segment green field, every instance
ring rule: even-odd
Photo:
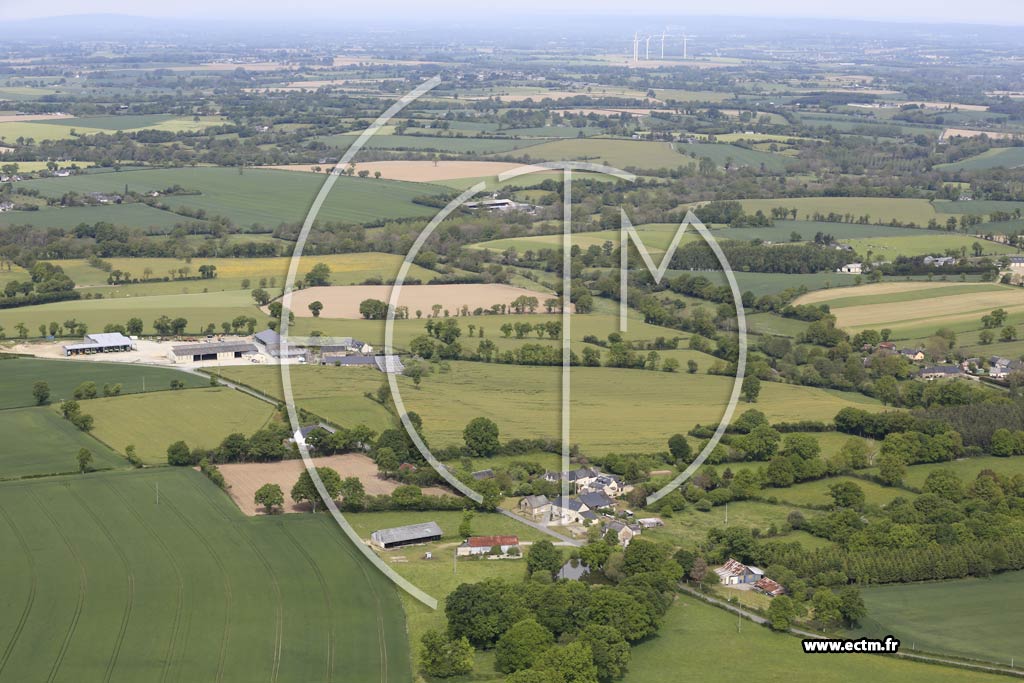
[[[136,446],[138,456],[147,464],[165,464],[167,446],[182,439],[191,447],[215,448],[228,434],[239,432],[249,435],[264,426],[275,412],[273,406],[234,389],[221,387],[193,390],[186,393],[176,392],[161,392],[90,400],[82,403],[82,411],[95,418],[94,436],[122,452],[129,443]]]
[[[489,138],[378,134],[369,139],[363,149],[377,149],[402,151],[450,153],[457,154],[478,154],[509,153],[519,149],[536,145],[543,140],[533,139]],[[320,138],[321,142],[340,151],[345,150],[358,138],[358,134],[337,134]]]
[[[0,122],[0,139],[12,142],[21,137],[39,140],[60,140],[73,138],[72,130],[78,135],[111,134],[119,130],[129,132],[145,129],[153,129],[173,132],[184,131],[198,131],[227,122],[222,117],[201,117],[198,122],[189,118],[166,115],[127,115],[123,116],[106,116],[75,118],[48,119],[33,121]]]
[[[82,223],[94,224],[98,222],[106,222],[119,226],[148,229],[154,229],[159,232],[167,232],[177,225],[191,223],[191,219],[167,211],[163,211],[140,203],[130,204],[72,207],[44,207],[36,211],[13,211],[0,214],[0,226],[17,225],[30,225],[37,228],[58,228],[70,230]],[[52,179],[58,181],[64,179]]]
[[[554,141],[532,147],[525,151],[532,160],[560,161],[581,159],[618,168],[674,168],[696,162],[701,157],[708,156],[719,165],[724,165],[730,158],[733,165],[759,166],[763,163],[769,169],[778,170],[784,167],[785,157],[746,149],[730,145],[707,143],[679,144],[664,142],[595,138]],[[694,153],[697,157],[687,156]]]
[[[919,230],[917,235],[892,237],[875,237],[855,239],[846,239],[842,241],[852,246],[859,255],[865,255],[868,251],[872,251],[872,259],[894,260],[898,256],[944,255],[947,250],[961,251],[966,256],[974,256],[973,244],[981,244],[983,255],[995,255],[1016,254],[1020,251],[1014,247],[987,240],[974,238],[973,236]]]
[[[93,454],[93,469],[105,469],[127,467],[127,461],[116,454],[108,447],[75,427],[50,409],[44,407],[0,410],[0,434],[4,434],[4,443],[0,453],[0,480],[78,471],[77,456],[80,449],[85,447]]]
[[[188,268],[190,277],[196,277],[200,265],[214,265],[217,269],[217,277],[209,279],[176,280],[130,284],[107,285],[108,273],[92,266],[86,260],[74,259],[55,261],[79,287],[87,286],[91,292],[114,298],[203,293],[208,292],[231,292],[241,300],[248,293],[239,291],[246,279],[250,290],[261,286],[261,280],[266,280],[262,287],[275,296],[282,292],[291,257],[247,258],[184,258],[104,258],[114,269],[129,273],[134,278],[145,278],[147,268],[151,278],[158,278],[179,277],[179,269]],[[315,264],[324,263],[331,269],[331,282],[335,285],[361,284],[372,277],[385,281],[394,280],[403,261],[402,255],[374,252],[353,254],[307,255],[300,260],[297,276],[300,280]],[[441,275],[437,272],[413,264],[409,269],[407,281],[418,279],[425,283]],[[19,279],[13,273],[10,279]]]
[[[573,431],[570,440],[579,444],[585,453],[627,452],[664,450],[666,439],[674,433],[686,431],[696,423],[715,424],[722,418],[733,379],[712,375],[578,367],[571,370]],[[435,446],[462,442],[462,430],[473,417],[488,416],[500,426],[502,438],[559,437],[559,368],[514,366],[452,361],[450,371],[427,376],[418,391],[405,377],[398,378],[406,408],[422,416],[426,437]],[[299,405],[346,426],[359,423],[349,405],[373,406],[372,402],[362,397],[363,391],[376,389],[384,379],[379,375],[347,383],[353,369],[295,367],[291,374]],[[756,407],[772,420],[831,419],[840,408],[853,405],[871,410],[881,406],[860,394],[843,394],[789,384],[765,383]],[[221,370],[228,379],[236,378],[279,396],[279,381],[274,376],[275,368],[233,367]]]
[[[738,622],[735,615],[683,595],[669,611],[657,636],[635,647],[625,683],[666,683],[679,680],[679,671],[700,672],[700,680],[710,683],[727,683],[739,680],[771,681],[777,683],[845,683],[856,681],[915,683],[977,682],[982,683],[1012,680],[1007,677],[971,672],[874,655],[861,654],[809,656],[803,653],[799,638],[774,632],[746,621]],[[1009,630],[1006,637],[1013,637],[1014,631]]]
[[[180,294],[139,297],[125,297],[69,301],[19,308],[0,310],[0,324],[11,338],[18,322],[26,324],[30,335],[37,336],[39,324],[61,323],[71,318],[86,324],[89,332],[100,332],[106,324],[125,324],[131,317],[138,317],[144,321],[146,334],[153,334],[152,322],[162,314],[172,318],[183,317],[189,321],[187,332],[199,333],[211,322],[220,330],[220,322],[229,321],[240,315],[257,318],[259,330],[270,317],[256,307],[249,292],[243,290],[204,294]]]
[[[1024,148],[1018,147],[999,147],[989,149],[979,154],[951,163],[937,165],[935,168],[945,171],[969,171],[986,170],[996,168],[1016,168],[1024,165]]]
[[[42,380],[48,383],[53,403],[73,398],[73,391],[83,382],[94,381],[101,392],[104,384],[120,384],[122,394],[168,390],[170,381],[176,379],[183,382],[187,388],[208,386],[208,382],[202,377],[172,369],[112,362],[99,362],[75,360],[48,360],[32,358],[15,358],[0,361],[0,372],[4,380],[0,387],[0,410],[35,405],[32,389],[35,382]]]
[[[293,515],[246,519],[223,493],[191,469],[164,469],[155,471],[91,475],[0,485],[0,546],[11,551],[0,554],[0,581],[5,587],[0,618],[0,676],[11,681],[120,681],[131,683],[166,681],[373,681],[405,683],[412,677],[401,604],[393,587],[361,558],[327,516]]]
[[[785,503],[803,506],[832,505],[832,499],[829,493],[829,487],[834,484],[847,482],[855,484],[862,489],[865,494],[865,503],[872,505],[885,506],[897,497],[912,497],[912,494],[898,488],[882,486],[873,482],[851,477],[832,477],[809,482],[797,484],[790,487],[781,489],[765,489],[761,495],[773,497]]]
[[[691,508],[683,513],[673,513],[671,517],[662,516],[666,526],[642,531],[645,538],[670,542],[677,545],[694,546],[706,542],[708,532],[713,529],[734,526],[749,528],[758,528],[764,533],[772,523],[781,528],[785,524],[787,515],[798,507],[755,501],[741,501],[729,503],[727,512],[724,506],[716,507],[706,513]],[[799,540],[803,543],[805,539],[791,535],[777,537],[783,540]],[[813,516],[818,513],[812,511],[802,510],[805,516]]]
[[[943,469],[950,469],[962,479],[966,484],[975,480],[979,472],[986,469],[990,469],[1001,475],[1011,477],[1018,475],[1024,475],[1024,457],[1010,457],[1006,458],[990,456],[964,458],[951,462],[920,464],[909,466],[903,479],[905,485],[919,489],[923,487],[927,477],[933,471]],[[871,468],[865,470],[865,474],[877,474],[877,469]]]
[[[164,196],[159,199],[170,206],[204,210],[208,214],[228,217],[238,225],[273,228],[282,223],[297,223],[303,220],[325,178],[316,174],[264,169],[246,169],[244,174],[233,168],[198,167],[194,168],[158,169],[86,174],[64,178],[53,178],[25,181],[24,187],[37,190],[45,196],[59,197],[66,192],[123,192],[125,188],[138,192],[161,191],[176,184],[188,190],[200,191],[199,195]],[[432,215],[437,209],[412,203],[414,197],[442,192],[441,188],[427,184],[343,176],[339,178],[319,214],[320,221],[366,222],[384,219]]]
[[[916,199],[861,197],[811,197],[809,198],[757,199],[742,200],[745,212],[752,213],[759,209],[769,215],[771,207],[797,208],[799,220],[811,220],[816,212],[826,214],[833,212],[840,214],[850,213],[856,219],[866,214],[870,217],[869,222],[873,223],[880,219],[885,223],[894,219],[906,223],[913,222],[920,226],[925,226],[932,217],[943,223],[948,216],[937,212],[927,199]]]
[[[1018,630],[1020,614],[1024,607],[1024,571],[1005,573],[982,579],[978,578],[913,584],[870,587],[862,591],[869,617],[857,634],[869,637],[891,634],[903,640],[903,650],[910,647],[968,658],[985,660],[1005,665],[1024,659],[1024,644]]]

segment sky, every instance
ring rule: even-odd
[[[518,13],[601,14],[755,16],[859,19],[883,21],[920,21],[926,23],[1024,24],[1024,3],[1019,0],[990,0],[972,3],[929,0],[859,0],[852,2],[813,0],[739,0],[716,0],[704,3],[681,3],[677,0],[642,0],[626,3],[615,0],[514,0],[509,7]],[[433,15],[448,13],[468,14],[493,13],[496,2],[469,0],[391,0],[379,6],[334,0],[179,0],[172,2],[126,0],[49,0],[35,3],[22,0],[0,0],[0,21],[101,13],[188,19],[272,18],[278,15],[292,19],[305,14],[311,17],[344,17],[352,14],[386,21],[387,16]],[[387,7],[385,14],[371,14],[375,7]]]

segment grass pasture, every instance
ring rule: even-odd
[[[624,683],[665,683],[678,680],[679,671],[699,671],[701,680],[710,683],[726,683],[739,680],[756,680],[777,683],[847,683],[851,681],[899,681],[903,683],[960,683],[965,682],[990,683],[1011,680],[1005,677],[961,670],[873,655],[844,655],[839,666],[834,657],[805,655],[799,638],[774,632],[746,621],[738,622],[735,615],[682,595],[670,609],[657,636],[636,646]]]
[[[715,424],[721,419],[732,383],[731,378],[710,375],[576,367],[571,370],[573,430],[571,440],[580,444],[584,453],[631,452],[665,449],[665,440],[673,433],[686,431],[696,423]],[[452,362],[449,370],[425,377],[419,390],[404,376],[398,379],[406,409],[422,415],[427,441],[438,446],[461,442],[464,425],[477,416],[491,417],[501,429],[501,438],[559,437],[559,368]],[[377,372],[357,375],[357,368],[297,367],[292,369],[292,381],[299,405],[344,425],[358,424],[364,417],[381,415],[382,408],[362,395],[379,387],[383,379]],[[880,405],[862,396],[778,383],[764,383],[758,405],[754,405],[772,420],[831,419],[840,408],[853,405],[870,410]],[[274,396],[282,395],[277,369],[232,366],[220,370],[227,379],[238,379]],[[359,412],[349,411],[352,406],[360,406]]]
[[[898,488],[882,486],[873,482],[851,477],[831,477],[814,481],[796,484],[790,487],[781,489],[766,489],[763,495],[773,496],[784,503],[802,506],[828,505],[832,503],[832,499],[829,493],[829,487],[834,484],[846,482],[855,484],[865,492],[865,502],[870,505],[885,506],[897,497],[913,497],[908,492]]]
[[[140,297],[126,297],[68,301],[0,311],[0,323],[10,334],[18,322],[26,323],[31,335],[37,335],[39,324],[60,323],[71,318],[86,324],[91,332],[101,331],[107,323],[125,323],[130,317],[139,317],[144,321],[146,334],[153,334],[152,322],[164,313],[172,318],[183,317],[189,321],[187,332],[199,333],[209,322],[219,326],[222,321],[230,321],[242,314],[256,318],[261,326],[270,318],[256,308],[248,291],[238,290],[205,294],[181,294]]]
[[[869,328],[890,327],[898,338],[913,338],[930,334],[939,326],[970,322],[973,327],[979,327],[978,319],[993,309],[1002,307],[1010,313],[1024,312],[1024,299],[1015,288],[985,284],[910,282],[889,282],[863,286],[854,297],[837,290],[813,292],[797,299],[797,303],[829,303],[837,317],[838,325],[853,330]]]
[[[192,469],[163,469],[145,472],[99,474],[0,485],[0,544],[11,551],[0,556],[0,579],[4,585],[4,609],[0,611],[0,676],[17,681],[49,680],[148,682],[183,680],[375,681],[405,683],[411,675],[401,604],[393,587],[361,558],[327,516],[295,515],[247,520],[224,494]]]
[[[77,455],[80,448],[87,448],[93,455],[93,469],[106,469],[127,467],[128,463],[105,445],[75,427],[50,409],[43,407],[34,407],[0,411],[0,434],[4,434],[4,445],[0,453],[0,480],[63,473],[78,472]]]
[[[944,255],[947,250],[961,250],[968,255],[973,255],[973,244],[980,244],[983,249],[983,256],[1018,254],[1018,248],[992,241],[980,239],[967,235],[918,230],[916,235],[909,235],[848,239],[843,241],[853,247],[857,253],[863,255],[871,250],[873,259],[893,260],[898,256]]]
[[[132,444],[136,446],[138,456],[148,465],[165,464],[167,447],[178,440],[183,440],[191,447],[214,448],[230,433],[239,432],[249,435],[263,427],[274,414],[273,406],[236,390],[224,387],[191,390],[186,395],[179,392],[164,392],[95,399],[82,403],[82,411],[95,417],[95,426],[93,432],[97,438],[122,452],[127,445]]]
[[[870,223],[881,219],[884,223],[894,219],[906,223],[913,222],[920,226],[925,226],[932,217],[942,222],[946,219],[946,215],[937,213],[927,199],[916,199],[859,197],[813,197],[808,198],[753,199],[742,200],[745,212],[752,213],[759,209],[769,214],[772,207],[796,208],[798,220],[812,220],[815,213],[827,214],[833,212],[840,214],[852,214],[855,219],[866,214],[870,216]]]
[[[1018,663],[1024,656],[1024,643],[1018,633],[1019,616],[1024,608],[1024,571],[1005,573],[982,579],[975,578],[936,582],[870,587],[862,591],[869,616],[857,636],[878,637],[890,634],[902,640],[903,649],[915,648],[1008,665],[1013,660]]]
[[[36,211],[13,211],[0,214],[0,226],[19,225],[30,225],[36,228],[59,228],[69,231],[82,223],[93,224],[100,222],[106,222],[119,226],[138,228],[160,233],[168,232],[177,225],[192,222],[188,218],[139,203],[129,204],[71,207],[43,207]],[[56,178],[47,180],[57,182],[65,179]]]
[[[785,166],[785,157],[723,144],[705,143],[679,144],[657,141],[642,141],[600,138],[562,140],[542,144],[530,148],[526,151],[533,160],[559,161],[584,159],[618,168],[674,168],[696,162],[701,157],[710,157],[716,164],[724,166],[729,160],[734,165],[745,165],[758,167],[763,163],[767,169],[780,170]]]
[[[280,222],[295,223],[302,221],[325,177],[313,174],[261,169],[248,169],[241,175],[237,169],[213,167],[154,169],[87,174],[69,177],[25,181],[24,185],[45,195],[58,197],[67,192],[123,192],[125,187],[136,192],[161,191],[176,184],[188,190],[200,191],[198,195],[165,196],[160,199],[170,206],[204,210],[209,215],[227,216],[238,225],[276,227]],[[440,193],[423,184],[344,176],[339,178],[319,214],[320,221],[367,222],[383,219],[433,215],[437,210],[411,202],[416,196]]]
[[[74,389],[84,382],[95,381],[101,392],[104,384],[119,384],[124,395],[142,392],[144,388],[149,392],[169,390],[170,381],[176,379],[185,383],[187,388],[208,386],[208,382],[202,377],[172,369],[132,365],[114,362],[92,362],[29,358],[14,358],[0,361],[0,371],[4,379],[0,386],[0,410],[36,405],[31,391],[34,383],[41,380],[48,383],[53,403],[73,398]]]
[[[971,171],[986,170],[996,168],[1016,168],[1024,165],[1024,148],[1018,147],[998,147],[989,149],[979,154],[955,162],[939,165],[935,168],[947,171]]]

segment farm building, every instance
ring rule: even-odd
[[[596,510],[605,508],[614,507],[615,501],[602,492],[589,492],[579,494],[579,500],[591,510]]]
[[[379,530],[371,533],[371,544],[380,549],[389,549],[411,545],[422,544],[440,540],[443,533],[436,522],[429,522]]]
[[[620,495],[624,492],[624,487],[620,478],[614,475],[601,473],[578,488],[581,493],[600,493],[612,497],[616,497]]]
[[[782,585],[767,577],[763,577],[754,583],[754,589],[771,597],[784,594],[785,593],[785,589]]]
[[[281,336],[274,330],[267,329],[254,335],[254,341],[259,350],[274,358],[294,358],[305,357],[306,351],[304,347],[296,340],[289,339],[287,350],[282,349],[281,344]]]
[[[911,361],[918,362],[925,360],[925,354],[920,349],[900,349],[899,354]]]
[[[586,520],[595,521],[598,517],[588,506],[578,499],[560,496],[552,501],[551,506],[551,514],[552,522],[558,524],[565,524],[582,523]]]
[[[602,521],[602,529],[604,533],[611,531],[616,535],[619,544],[624,547],[628,546],[632,539],[642,533],[642,529],[640,525],[636,524],[628,524],[619,520],[610,519]]]
[[[919,374],[922,379],[927,380],[932,380],[957,377],[961,375],[961,368],[957,365],[940,365],[923,368]]]
[[[1024,273],[1024,256],[1011,256],[1009,259],[1009,267],[1012,272],[1017,273]]]
[[[469,538],[457,547],[456,554],[458,557],[488,555],[495,548],[500,548],[500,555],[522,556],[518,537],[512,534],[511,536],[478,536]]]
[[[836,272],[842,273],[855,274],[862,274],[863,270],[863,265],[860,263],[854,262],[856,263],[850,263],[838,268]]]
[[[764,576],[764,572],[757,567],[745,565],[731,558],[725,564],[714,570],[723,585],[754,584]]]
[[[495,474],[493,469],[486,469],[478,471],[472,472],[471,475],[475,480],[480,481],[494,478]]]
[[[98,333],[85,335],[83,342],[75,344],[65,345],[63,349],[66,356],[100,353],[123,352],[134,350],[134,344],[131,339],[120,333]]]
[[[545,495],[531,495],[520,499],[518,507],[521,512],[535,519],[545,518],[551,511],[551,502]]]
[[[206,342],[173,346],[168,353],[168,358],[174,363],[192,362],[219,361],[237,359],[258,353],[258,349],[254,344],[246,342]]]

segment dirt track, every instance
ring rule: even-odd
[[[263,484],[274,483],[280,485],[285,497],[284,513],[309,512],[309,505],[297,505],[290,499],[290,492],[304,468],[303,460],[298,459],[269,463],[237,463],[220,465],[219,469],[230,487],[229,494],[245,515],[253,516],[265,513],[264,508],[253,503],[255,493]],[[331,467],[343,478],[356,476],[362,482],[367,494],[374,495],[390,494],[399,484],[392,480],[380,479],[377,475],[377,466],[368,456],[359,453],[313,458],[316,467]],[[423,494],[444,495],[451,492],[440,488],[432,487],[423,489]]]

